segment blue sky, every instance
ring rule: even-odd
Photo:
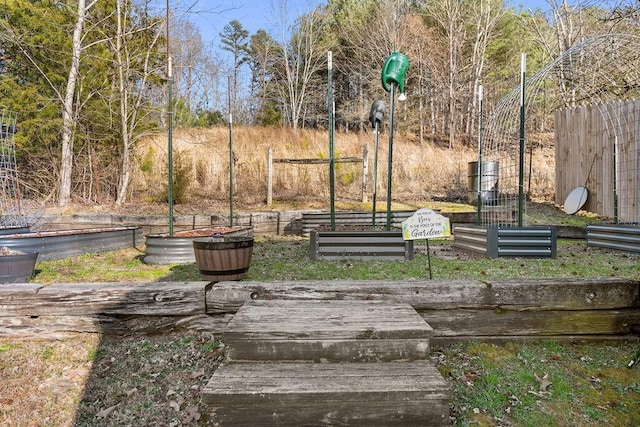
[[[242,23],[243,27],[253,34],[259,29],[264,29],[273,34],[280,32],[281,24],[278,11],[281,0],[191,0],[191,4],[198,3],[191,9],[199,12],[191,14],[191,18],[198,23],[206,40],[210,41],[219,39],[218,35],[229,21],[236,19]],[[323,4],[326,0],[284,0],[287,6],[287,18],[289,25],[298,16],[311,10],[319,4]],[[545,10],[550,8],[545,0],[507,0],[507,4],[534,10],[538,8]],[[187,0],[172,0],[188,5]]]
[[[288,25],[292,24],[295,18],[311,10],[319,4],[326,3],[323,0],[186,0],[171,0],[179,10],[190,10],[189,19],[197,23],[202,31],[203,39],[208,42],[219,44],[219,34],[231,20],[238,20],[251,36],[259,29],[264,29],[273,35],[280,33],[282,26],[282,20],[279,9],[281,2],[287,5],[284,18]]]
[[[320,4],[326,3],[326,0],[169,0],[171,9],[183,12],[187,11],[189,19],[196,23],[200,27],[205,43],[211,43],[216,47],[220,45],[219,34],[227,23],[234,19],[240,21],[244,28],[252,35],[259,29],[265,29],[277,40],[281,40],[282,19],[279,13],[280,4],[286,4],[286,12],[285,17],[287,25],[291,25],[297,16],[304,14]],[[549,10],[549,4],[544,0],[506,0],[508,5],[512,5],[517,8]],[[167,0],[156,0],[156,7],[165,10]],[[580,2],[585,3],[592,0],[570,0],[570,4]]]

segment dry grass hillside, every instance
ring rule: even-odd
[[[406,135],[397,132],[394,136],[392,198],[394,202],[414,205],[435,200],[465,201],[467,193],[467,162],[477,160],[477,148],[460,146],[453,149],[430,142],[422,144],[411,142]],[[234,202],[240,209],[267,209],[268,149],[272,149],[273,159],[328,159],[328,135],[325,131],[235,126],[232,135],[235,179]],[[229,147],[230,133],[227,126],[208,129],[187,129],[175,131],[172,137],[176,206],[197,204],[209,208],[217,205],[224,206],[229,201]],[[329,168],[327,164],[307,164],[273,163],[273,206],[301,207],[305,206],[326,207],[329,194]],[[167,135],[159,134],[139,144],[132,199],[149,204],[166,200],[167,164]],[[364,146],[368,147],[368,178],[364,193],[366,202],[362,207],[370,206],[373,191],[374,135],[373,131],[364,133],[337,133],[335,137],[336,158],[354,157],[363,158]],[[336,163],[336,204],[353,206],[363,202],[363,163]],[[552,200],[554,176],[553,147],[534,150],[530,194],[535,199]],[[380,134],[379,140],[377,201],[383,208],[386,203],[388,148],[388,134]]]

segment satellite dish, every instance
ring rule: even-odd
[[[588,195],[588,189],[583,186],[579,186],[572,190],[567,197],[564,204],[564,210],[566,214],[572,215],[579,211],[584,205],[587,199]]]

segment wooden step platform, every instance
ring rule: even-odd
[[[435,368],[428,363],[429,343],[433,330],[409,304],[385,301],[335,300],[253,300],[244,304],[229,323],[223,338],[227,351],[227,362],[219,367],[202,393],[203,401],[210,405],[210,415],[217,426],[366,426],[449,425],[450,388]]]
[[[449,412],[450,388],[435,368],[424,362],[357,363],[249,363],[232,362],[219,367],[202,393],[203,400],[211,405],[211,415],[217,426],[301,426],[308,425],[389,426],[429,426],[450,425]]]
[[[228,359],[236,361],[296,361],[337,362],[364,362],[425,360],[429,352],[429,340],[433,333],[432,329],[409,304],[380,301],[300,300],[280,300],[266,301],[258,300],[245,303],[230,322],[223,337],[227,350]]]

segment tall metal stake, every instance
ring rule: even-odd
[[[379,130],[379,122],[375,121],[374,153],[374,160],[373,183],[372,211],[372,226],[375,227],[376,223],[376,215],[377,193],[377,176],[378,154]]]
[[[168,214],[169,236],[173,237],[174,214],[173,199],[173,160],[172,137],[173,131],[172,118],[173,114],[172,99],[172,84],[173,80],[172,75],[172,65],[169,46],[169,13],[170,1],[167,0],[166,5],[166,50],[168,63],[167,64],[168,90],[168,108],[167,112],[168,118],[168,183]]]
[[[383,88],[390,93],[391,100],[390,105],[389,145],[388,160],[387,206],[387,214],[386,229],[388,232],[391,228],[391,218],[392,168],[393,146],[394,120],[395,94],[396,86],[400,87],[400,95],[399,100],[404,101],[406,97],[404,92],[405,76],[409,66],[409,59],[404,55],[399,52],[393,52],[385,61],[382,69],[381,78]]]
[[[526,53],[521,53],[521,92],[520,115],[520,124],[519,155],[519,189],[518,212],[518,227],[523,227],[524,207],[524,161],[525,139],[525,91],[526,69]]]
[[[390,114],[389,135],[388,158],[387,195],[387,206],[386,229],[388,232],[391,228],[391,213],[392,175],[393,153],[394,116],[396,83],[391,83],[390,108]]]
[[[384,102],[380,100],[376,100],[372,105],[369,116],[369,120],[375,130],[374,149],[374,160],[373,183],[373,195],[372,218],[372,226],[375,227],[376,223],[377,186],[377,179],[378,151],[379,126],[384,116],[385,108]]]
[[[233,227],[234,223],[233,215],[234,215],[233,209],[234,201],[233,195],[234,173],[234,166],[233,143],[233,135],[232,96],[231,92],[232,84],[232,77],[228,75],[228,98],[229,120],[228,122],[229,126],[229,195],[230,206],[229,207],[229,219],[230,227]]]
[[[173,131],[172,118],[173,114],[172,107],[172,84],[173,80],[172,75],[172,66],[171,57],[168,58],[168,97],[169,101],[168,118],[168,194],[169,216],[169,236],[173,237],[174,213],[173,186],[173,160],[172,137]]]
[[[332,52],[328,50],[328,86],[327,105],[329,113],[328,117],[329,131],[329,168],[330,190],[330,227],[333,232],[335,229],[335,146],[334,142],[335,126],[335,108],[333,96],[332,69]]]
[[[483,86],[479,84],[478,91],[479,110],[478,125],[478,166],[477,171],[478,175],[477,188],[477,225],[481,225],[481,214],[482,198],[481,194],[482,186],[481,182],[482,180],[482,135],[482,127],[483,105]]]

